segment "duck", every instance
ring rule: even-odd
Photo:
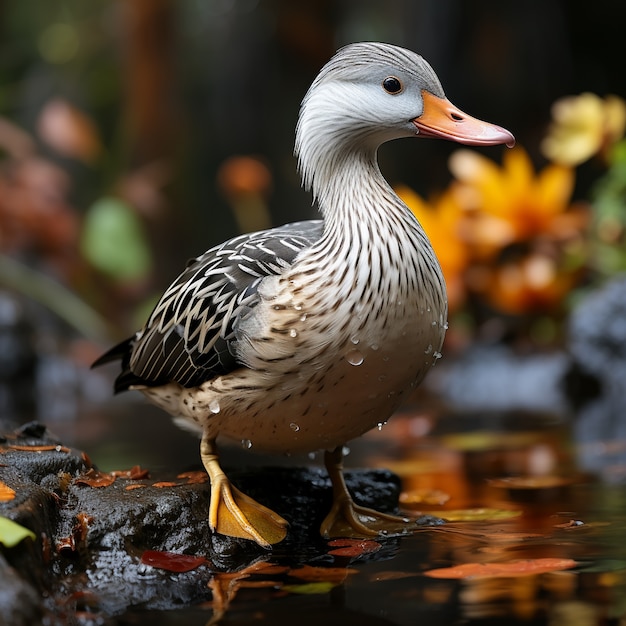
[[[267,549],[286,538],[288,521],[235,487],[221,468],[217,437],[233,440],[254,451],[280,455],[322,451],[333,494],[332,505],[320,528],[323,537],[371,537],[410,530],[416,521],[363,507],[355,502],[342,475],[345,443],[386,422],[439,359],[447,325],[446,286],[436,255],[418,220],[383,177],[376,158],[380,144],[400,138],[437,138],[474,146],[514,145],[514,136],[502,127],[469,116],[449,101],[435,72],[422,56],[405,48],[378,42],[358,42],[341,47],[319,72],[302,100],[295,135],[295,155],[302,183],[317,205],[321,219],[301,221],[234,237],[194,258],[162,295],[142,329],[104,354],[94,365],[121,361],[114,391],[138,390],[182,425],[200,435],[200,458],[210,480],[209,523],[212,532],[250,540]]]

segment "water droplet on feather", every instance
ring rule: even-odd
[[[356,350],[352,350],[346,355],[346,359],[351,365],[356,366],[361,365],[364,361],[364,356],[360,351]]]

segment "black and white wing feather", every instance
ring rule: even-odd
[[[186,387],[194,387],[217,375],[224,374],[242,366],[230,349],[234,339],[233,326],[240,315],[254,307],[258,301],[258,285],[267,276],[282,274],[292,263],[300,251],[308,248],[322,236],[322,221],[307,221],[294,223],[264,231],[239,236],[211,249],[192,261],[181,275],[173,282],[160,299],[142,330],[101,357],[94,365],[121,358],[123,371],[116,380],[116,391],[122,391],[134,385],[157,386],[175,381]]]

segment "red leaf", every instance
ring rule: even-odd
[[[375,541],[369,540],[345,539],[337,539],[329,542],[328,545],[337,548],[329,551],[328,554],[336,556],[355,557],[370,553],[378,552],[382,545]]]
[[[207,559],[202,556],[187,555],[163,551],[146,550],[142,555],[141,560],[142,563],[160,569],[173,572],[185,572],[193,570],[206,563]]]
[[[571,559],[553,558],[539,558],[500,563],[468,563],[446,568],[435,569],[424,572],[426,576],[435,578],[456,579],[473,579],[489,577],[515,577],[532,575],[555,571],[560,571],[574,567],[578,564]]]

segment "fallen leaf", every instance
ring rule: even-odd
[[[577,565],[576,561],[570,559],[554,558],[539,558],[500,563],[468,563],[446,568],[432,569],[423,573],[431,578],[454,579],[473,579],[491,577],[506,578],[533,575],[554,571],[560,571],[572,568]]]
[[[36,539],[36,535],[30,530],[8,518],[0,516],[0,543],[8,548],[14,547],[28,537],[34,541]]]
[[[199,484],[203,483],[208,482],[209,478],[207,473],[204,471],[188,471],[177,475],[177,478],[182,479],[187,479],[187,484]]]
[[[343,582],[348,575],[356,573],[358,570],[351,568],[339,568],[304,565],[288,571],[290,577],[309,582],[331,582],[337,584]]]
[[[149,472],[147,469],[143,469],[138,465],[134,465],[131,469],[127,470],[113,470],[111,473],[114,477],[132,480],[140,480],[144,479],[149,478]]]
[[[12,501],[15,497],[16,492],[2,481],[0,481],[0,502]]]
[[[445,510],[435,511],[420,511],[424,515],[431,515],[436,517],[440,517],[450,522],[465,521],[497,521],[510,519],[518,517],[522,514],[521,510],[486,508],[478,508],[474,509]]]
[[[160,482],[156,482],[152,484],[152,487],[161,488],[174,487],[179,485],[179,484],[175,482],[166,481],[162,481]]]
[[[335,583],[327,581],[321,581],[317,582],[312,582],[299,585],[284,585],[281,589],[290,593],[307,595],[320,594],[325,594],[335,587]]]
[[[83,475],[76,478],[74,482],[80,485],[85,485],[94,488],[102,488],[111,485],[116,479],[114,474],[102,472],[93,468],[91,468]]]
[[[58,445],[29,445],[9,444],[7,448],[14,450],[30,452],[35,452],[54,451],[68,453],[70,452],[70,449],[64,446]]]
[[[584,522],[580,520],[576,520],[572,519],[567,522],[559,524],[555,524],[554,527],[562,529],[577,528],[581,527],[585,525]]]
[[[191,571],[208,562],[206,558],[202,556],[187,555],[164,551],[145,550],[141,557],[141,562],[152,567],[178,573],[183,572]]]
[[[125,490],[132,490],[142,488],[144,488],[148,485],[142,484],[132,484],[125,486]]]
[[[376,552],[382,548],[381,544],[375,541],[369,540],[347,539],[339,539],[328,542],[328,546],[335,548],[327,553],[334,556],[355,557]]]
[[[414,572],[394,571],[384,571],[380,572],[376,572],[369,577],[372,582],[377,582],[399,580],[407,578],[416,576],[418,574]]]
[[[574,477],[566,477],[550,475],[544,476],[524,476],[490,479],[488,480],[488,484],[494,487],[519,490],[533,490],[550,489],[572,485],[577,479]]]
[[[422,488],[402,492],[399,497],[399,502],[404,505],[426,504],[427,505],[443,505],[450,499],[450,495],[440,490]]]

